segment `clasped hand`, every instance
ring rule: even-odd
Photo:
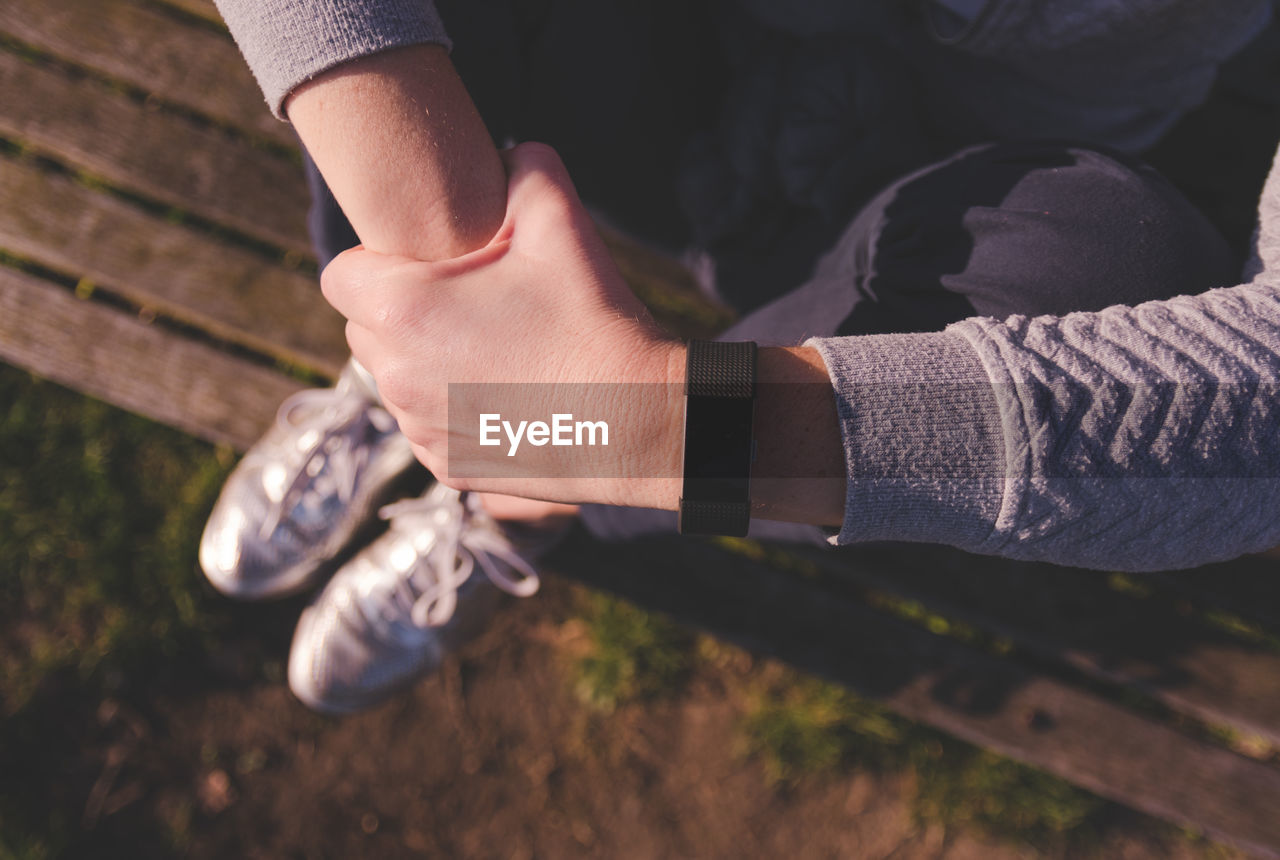
[[[683,347],[663,333],[621,278],[555,151],[540,144],[525,144],[503,153],[509,178],[506,217],[497,235],[482,249],[448,261],[426,262],[354,248],[340,255],[324,271],[321,282],[325,298],[348,319],[346,334],[352,353],[374,376],[383,401],[427,468],[449,486],[559,501],[675,507],[682,436],[679,385],[683,372]],[[553,412],[577,408],[581,419],[609,415],[624,425],[612,428],[609,446],[570,449],[525,445],[513,457],[507,444],[477,444],[479,414],[501,414],[504,421],[549,420]]]

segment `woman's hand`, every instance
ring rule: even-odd
[[[384,402],[424,463],[439,479],[454,487],[569,502],[596,502],[674,508],[679,494],[684,348],[663,333],[620,277],[555,152],[544,145],[524,144],[504,154],[509,178],[506,216],[502,228],[487,246],[458,258],[431,264],[352,248],[333,261],[324,272],[321,285],[329,302],[348,318],[347,337],[354,356],[373,374]],[[606,422],[609,444],[603,444],[598,428],[592,445],[571,430],[548,438],[537,431],[535,421],[551,425],[556,414],[574,416],[566,422]]]

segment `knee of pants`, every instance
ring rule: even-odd
[[[994,144],[970,149],[894,183],[873,201],[858,219],[865,226],[857,239],[863,264],[857,275],[860,297],[840,334],[936,329],[965,316],[1056,315],[1165,298],[1236,283],[1239,267],[1214,227],[1169,183],[1152,169],[1123,156],[1085,147],[1051,142]]]

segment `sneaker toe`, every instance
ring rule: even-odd
[[[230,497],[220,500],[206,525],[199,547],[199,562],[206,576],[219,591],[228,596],[244,599],[284,596],[303,585],[312,566],[308,554],[286,544],[278,533],[265,540],[259,533],[263,515],[241,501]]]
[[[289,657],[288,678],[290,689],[307,706],[322,713],[347,714],[367,708],[437,668],[443,656],[441,644],[432,631],[415,631],[417,636],[414,643],[388,642],[350,621],[344,601],[330,594],[303,612],[296,629]]]

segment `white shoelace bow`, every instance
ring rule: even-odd
[[[432,526],[436,531],[435,541],[425,553],[420,552],[408,575],[396,577],[393,595],[402,612],[406,608],[413,625],[423,628],[442,625],[451,618],[456,608],[458,589],[470,578],[477,564],[496,587],[517,597],[528,597],[538,590],[540,583],[537,571],[498,534],[488,529],[466,528],[471,515],[464,502],[461,514],[449,517],[444,523],[433,521]],[[384,519],[391,520],[405,516],[428,515],[439,509],[437,504],[428,499],[419,498],[400,501],[383,507],[378,514]],[[513,578],[499,563],[504,562],[523,576]]]
[[[301,390],[292,395],[281,404],[276,417],[277,426],[302,439],[312,436],[305,446],[289,452],[290,467],[293,477],[278,501],[273,501],[269,506],[259,534],[265,539],[275,529],[286,512],[299,502],[320,473],[327,467],[339,501],[344,504],[351,502],[359,473],[367,461],[369,454],[362,417],[367,415],[368,421],[379,431],[385,433],[395,428],[395,421],[389,413],[356,395],[333,388]]]

